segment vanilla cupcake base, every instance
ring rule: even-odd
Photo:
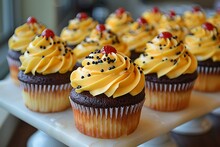
[[[220,67],[198,67],[198,77],[196,81],[194,86],[194,90],[196,90],[206,92],[216,92],[220,91]]]
[[[181,110],[185,108],[189,105],[190,99],[190,97],[194,83],[194,82],[185,83],[173,84],[169,84],[157,83],[146,81],[145,96],[145,100],[146,98],[144,105],[152,109],[160,111],[176,111]]]
[[[10,76],[13,82],[17,85],[19,85],[20,81],[18,79],[19,66],[22,64],[20,62],[13,59],[9,57],[7,57],[7,59],[9,67],[10,72]]]
[[[139,103],[130,106],[126,106],[107,108],[99,108],[87,107],[73,102],[70,97],[71,104],[74,115],[74,119],[76,127],[80,132],[86,135],[98,138],[106,138],[108,139],[117,138],[124,135],[128,135],[132,133],[137,127],[139,123],[141,111],[144,101],[142,101]]]
[[[68,84],[54,85],[45,85],[29,84],[21,82],[21,86],[24,103],[25,103],[26,107],[33,111],[45,113],[56,112],[62,111],[67,109],[70,107],[70,103],[68,97],[71,90],[72,89],[69,83]]]

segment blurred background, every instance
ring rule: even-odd
[[[83,11],[87,12],[91,16],[97,20],[101,23],[103,23],[106,17],[112,12],[119,7],[123,7],[130,12],[135,19],[141,15],[144,11],[153,7],[154,6],[159,6],[162,11],[167,11],[171,9],[175,10],[177,13],[181,13],[186,10],[190,10],[193,5],[199,5],[208,12],[220,6],[220,0],[177,0],[179,1],[173,0],[156,0],[158,1],[150,0],[129,0],[129,2],[126,0],[115,1],[109,0],[0,0],[0,62],[0,66],[2,70],[0,70],[0,79],[2,79],[8,72],[7,64],[5,56],[7,52],[7,43],[8,39],[13,33],[15,28],[26,22],[26,19],[30,16],[36,17],[38,21],[44,24],[49,28],[53,29],[57,35],[59,35],[63,27],[67,26],[69,20],[75,17],[78,12]]]
[[[44,24],[49,28],[53,29],[56,34],[59,35],[63,27],[67,26],[69,20],[74,18],[78,12],[82,11],[86,12],[101,23],[104,22],[106,17],[116,9],[119,7],[123,7],[132,14],[133,18],[135,19],[141,15],[144,11],[153,7],[153,6],[157,6],[163,11],[167,11],[172,9],[181,14],[184,10],[190,10],[193,5],[200,5],[208,14],[212,13],[214,9],[220,7],[220,0],[165,0],[167,1],[161,0],[120,0],[116,1],[112,0],[0,0],[0,80],[4,78],[8,73],[8,67],[6,57],[8,49],[8,41],[9,37],[13,34],[16,27],[26,22],[26,19],[30,16],[36,17],[38,21]],[[5,145],[9,142],[10,136],[14,130],[16,126],[17,121],[14,117],[10,116],[8,117],[9,113],[0,111],[0,146],[4,144]]]

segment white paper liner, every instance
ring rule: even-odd
[[[211,73],[213,74],[209,73],[205,74],[199,73],[194,86],[194,90],[196,90],[206,92],[216,92],[220,91],[220,72],[219,74],[217,73],[215,74]]]
[[[70,97],[71,106],[72,104],[73,111],[75,110],[79,112],[78,116],[76,119],[76,114],[74,114],[75,124],[79,131],[87,135],[100,138],[116,138],[123,135],[127,135],[131,133],[136,129],[139,122],[141,110],[144,102],[144,100],[141,102],[137,104],[129,106],[125,106],[109,108],[99,108],[87,107],[73,102]],[[79,129],[77,126],[81,126],[80,127]],[[86,120],[85,118],[86,115]]]
[[[195,81],[187,83],[171,84],[156,83],[154,82],[146,81],[146,85],[149,90],[157,91],[170,92],[185,91],[191,89],[193,86]]]
[[[28,93],[29,92],[37,92],[41,93],[44,92],[48,92],[61,91],[71,89],[71,85],[68,83],[69,84],[54,85],[41,85],[33,84],[29,84],[22,82],[21,81],[21,85],[20,85],[22,89],[26,89]]]
[[[21,63],[20,62],[13,59],[9,57],[7,57],[7,59],[9,66],[12,65],[19,67],[21,66]]]
[[[10,71],[10,75],[13,81],[16,85],[19,85],[20,82],[19,81],[17,75],[18,77],[19,68],[21,64],[20,62],[10,58],[11,57],[7,57],[7,59],[9,66]]]
[[[197,70],[200,75],[200,73],[205,74],[220,74],[220,67],[208,67],[198,66]]]
[[[45,85],[29,84],[22,82],[20,82],[20,86],[22,90],[23,98],[25,105],[30,109],[34,111],[41,112],[55,112],[64,110],[70,107],[70,103],[68,97],[70,92],[72,88],[70,84],[52,85]]]
[[[155,110],[162,111],[175,111],[183,109],[187,107],[190,101],[190,97],[192,89],[194,85],[194,81],[188,83],[172,84],[165,84],[157,83],[146,81],[145,93],[145,100],[146,98],[144,105]]]

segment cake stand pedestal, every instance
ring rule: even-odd
[[[166,133],[168,134],[165,134],[150,140],[145,143],[138,146],[139,147],[177,147],[176,143],[173,141],[170,135],[170,133]]]
[[[218,109],[213,110],[211,113],[215,115],[220,115],[220,108],[216,108]]]
[[[27,143],[27,147],[67,147],[67,146],[59,141],[48,135],[42,131],[39,130],[37,131],[29,138]]]
[[[205,117],[207,116],[201,116],[201,117],[194,119],[177,127],[171,131],[179,134],[190,135],[196,135],[203,134],[207,132],[211,129],[212,125],[211,121],[207,118]]]

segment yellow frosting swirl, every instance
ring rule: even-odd
[[[106,20],[106,25],[107,29],[109,29],[113,32],[119,36],[123,35],[124,33],[128,31],[129,27],[129,25],[132,21],[133,23],[133,18],[131,16],[128,12],[123,12],[125,13],[121,14],[121,16],[118,16],[114,13],[110,14],[110,15]]]
[[[162,13],[160,12],[154,13],[156,12],[149,11],[145,11],[142,15],[142,17],[146,19],[149,23],[150,24],[151,24],[156,27],[156,25],[157,27],[162,16]]]
[[[178,37],[180,40],[184,40],[185,37],[188,32],[188,29],[177,25],[173,26],[165,26],[158,29],[158,33],[165,32],[169,32],[173,34],[173,35]]]
[[[72,50],[66,46],[65,42],[62,41],[59,37],[55,36],[52,38],[50,37],[48,38],[44,36],[40,36],[35,38],[35,40],[31,42],[27,48],[27,51],[20,58],[22,65],[20,66],[20,70],[23,70],[25,74],[29,73],[31,72],[34,76],[36,72],[44,75],[49,74],[56,73],[58,72],[62,74],[73,70],[74,65],[75,67],[76,59]]]
[[[187,35],[185,39],[186,46],[190,51],[192,53],[196,56],[198,61],[203,61],[208,59],[212,59],[215,63],[215,61],[220,61],[220,40],[218,36],[218,32],[216,28],[215,27],[212,31],[204,29],[202,26],[199,26],[191,30],[191,34]]]
[[[169,32],[175,36],[176,36],[181,40],[183,40],[185,36],[188,32],[188,29],[187,29],[181,16],[179,15],[171,16],[167,15],[163,15],[160,21],[160,24],[158,28],[158,33],[165,32]]]
[[[77,59],[81,60],[92,52],[103,47],[105,45],[111,45],[116,48],[119,52],[121,52],[126,55],[129,56],[130,56],[130,52],[127,47],[127,45],[120,40],[117,36],[117,35],[113,33],[109,30],[105,30],[101,32],[96,29],[93,29],[89,37],[88,37],[78,45],[74,48],[74,53],[77,57]]]
[[[27,47],[32,40],[38,35],[42,33],[45,28],[46,27],[38,23],[26,23],[16,28],[14,33],[9,40],[8,45],[9,45],[9,49],[16,51],[21,51],[19,52],[23,53],[25,52]]]
[[[128,49],[131,50],[135,50],[137,52],[144,52],[144,47],[145,49],[146,42],[151,40],[155,37],[157,33],[155,29],[152,25],[147,24],[143,25],[141,25],[137,22],[133,22],[129,27],[129,31],[122,36],[122,40],[128,45]]]
[[[187,28],[190,29],[194,28],[194,27],[202,25],[206,20],[206,16],[205,13],[201,12],[203,11],[194,12],[190,11],[186,11],[183,16],[184,21]]]
[[[218,32],[220,33],[220,13],[219,12],[217,13],[211,17],[208,18],[207,21],[213,24],[218,28]]]
[[[145,78],[139,67],[130,62],[129,58],[120,53],[116,53],[104,54],[99,51],[90,54],[82,63],[83,67],[79,67],[77,70],[73,71],[70,78],[72,87],[74,87],[77,93],[80,93],[84,91],[88,91],[94,96],[104,94],[110,97],[116,98],[129,93],[133,96],[139,94],[143,90],[145,82]]]
[[[61,34],[61,38],[65,41],[67,41],[67,44],[72,45],[76,45],[78,44],[85,39],[85,37],[89,35],[90,34],[92,29],[97,25],[97,21],[94,21],[91,17],[87,17],[89,18],[81,20],[77,18],[76,18],[69,21],[69,25],[62,30]]]
[[[147,43],[145,53],[141,54],[139,58],[135,60],[135,63],[139,65],[143,70],[145,74],[156,73],[158,77],[158,78],[166,75],[168,78],[172,79],[180,76],[181,75],[195,72],[197,67],[197,61],[195,57],[189,52],[187,51],[182,42],[177,39],[175,38],[177,37],[167,38],[161,38],[157,35],[152,41]]]

